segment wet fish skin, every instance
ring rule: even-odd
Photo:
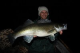
[[[31,24],[22,28],[17,31],[15,31],[11,37],[13,37],[13,41],[11,42],[14,42],[16,38],[17,39],[19,37],[24,36],[24,40],[29,43],[32,41],[33,37],[33,36],[37,35],[35,36],[42,37],[49,36],[50,40],[53,41],[55,40],[55,38],[54,34],[62,30],[67,30],[67,24],[63,24],[53,23],[35,23],[37,24],[33,23],[35,24]]]

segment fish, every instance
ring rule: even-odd
[[[23,39],[28,43],[32,43],[31,42],[36,34],[37,37],[44,37],[48,36],[48,38],[52,41],[56,40],[55,39],[55,34],[61,31],[62,30],[67,30],[67,24],[53,23],[34,23],[27,25],[23,27],[18,30],[14,31],[15,32],[10,35],[8,35],[10,42],[13,44],[15,40],[19,37],[22,37],[23,35]]]

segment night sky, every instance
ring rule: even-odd
[[[23,24],[27,19],[36,20],[38,17],[38,6],[28,6],[20,4],[15,4],[17,5],[11,4],[11,8],[10,6],[7,6],[6,2],[5,5],[1,10],[0,26],[0,30],[6,29],[10,28],[14,30],[15,29],[19,26]],[[72,8],[71,9],[72,4],[66,3],[58,3],[56,4],[52,5],[54,6],[46,6],[49,10],[49,15],[50,19],[54,22],[58,22],[61,23],[59,22],[63,23],[67,23],[69,25],[71,22],[70,23],[71,19],[70,21],[71,16],[71,12]],[[74,53],[77,49],[75,51],[75,47],[76,49],[77,47],[73,45],[77,45],[73,43],[75,42],[73,41],[75,36],[72,37],[69,31],[69,27],[67,31],[64,31],[63,35],[59,37],[70,47],[70,48]],[[79,51],[75,52],[77,53]]]

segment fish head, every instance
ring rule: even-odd
[[[67,24],[57,24],[59,25],[55,25],[54,27],[56,30],[58,32],[62,30],[67,30]]]

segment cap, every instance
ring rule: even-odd
[[[39,17],[42,10],[46,10],[48,13],[48,8],[44,6],[40,6],[39,8],[38,6],[38,13]],[[49,13],[48,14],[49,16]]]

